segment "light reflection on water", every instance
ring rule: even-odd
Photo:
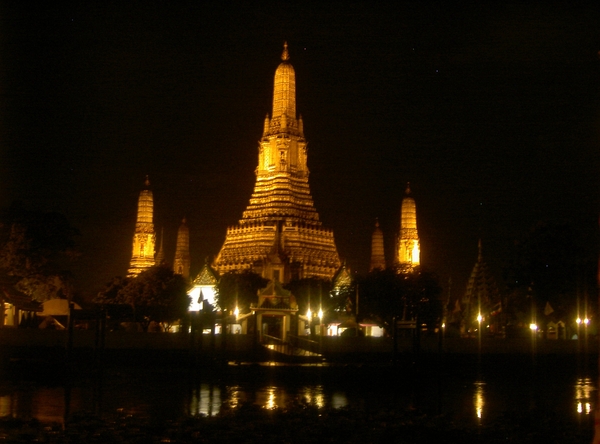
[[[202,383],[198,389],[192,391],[190,410],[190,414],[194,416],[196,415],[213,416],[219,413],[222,404],[221,397],[221,392],[220,388],[212,384]],[[228,399],[228,402],[236,406],[238,402],[238,398],[234,395]]]
[[[567,378],[550,378],[536,383],[536,389],[531,389],[526,381],[519,385],[507,378],[463,380],[464,385],[454,380],[447,381],[441,394],[432,389],[430,381],[419,385],[409,381],[393,390],[384,383],[362,386],[352,379],[340,384],[330,381],[292,380],[288,379],[259,382],[251,378],[230,381],[226,376],[217,380],[191,381],[172,375],[155,374],[145,377],[137,373],[127,374],[108,375],[103,383],[102,402],[95,399],[94,382],[84,379],[74,382],[72,388],[66,392],[63,386],[46,387],[41,383],[0,381],[0,416],[27,419],[35,418],[44,423],[62,423],[66,412],[92,412],[102,414],[121,413],[156,418],[173,418],[188,415],[214,416],[226,410],[234,410],[250,404],[269,409],[309,406],[317,408],[343,408],[349,406],[371,408],[382,406],[404,409],[410,408],[415,394],[419,395],[419,408],[431,409],[442,404],[445,412],[458,412],[459,417],[473,420],[474,424],[485,425],[505,410],[527,410],[530,406],[556,404],[556,410],[570,415],[574,418],[589,415],[596,407],[596,387],[592,378],[573,375]]]
[[[583,414],[588,415],[594,411],[593,402],[593,393],[596,389],[592,382],[591,378],[587,377],[582,378],[577,378],[575,386],[575,394],[576,412],[579,414]]]
[[[474,384],[474,389],[475,387],[473,398],[476,416],[476,417],[480,424],[483,417],[483,413],[485,404],[485,387],[486,383],[482,381],[476,381]]]

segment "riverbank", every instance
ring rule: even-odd
[[[65,424],[44,424],[35,420],[25,421],[8,418],[0,419],[0,438],[6,442],[87,443],[100,443],[115,442],[137,444],[168,442],[181,444],[207,442],[215,444],[237,442],[286,443],[305,443],[323,442],[344,444],[387,442],[414,444],[440,442],[469,444],[474,443],[559,443],[563,444],[591,442],[593,428],[586,424],[576,427],[565,419],[544,410],[537,410],[524,414],[516,415],[508,413],[493,423],[485,426],[466,427],[447,415],[435,415],[427,412],[394,410],[368,410],[354,408],[322,409],[308,407],[289,410],[276,409],[272,410],[246,405],[234,410],[226,411],[214,417],[198,416],[160,422],[150,421],[146,418],[122,414],[100,417],[88,414],[78,414]]]
[[[6,367],[16,362],[33,364],[37,362],[58,365],[64,362],[94,365],[116,363],[167,365],[198,365],[209,362],[281,362],[296,363],[391,364],[419,356],[427,360],[446,359],[451,360],[456,356],[465,361],[486,360],[512,356],[524,361],[555,359],[559,362],[570,363],[583,360],[594,361],[597,357],[598,343],[581,340],[547,340],[527,338],[502,339],[498,338],[441,338],[437,336],[423,336],[417,343],[411,338],[399,338],[395,344],[392,338],[354,337],[318,337],[314,344],[320,357],[291,356],[272,351],[258,344],[254,337],[247,335],[228,335],[223,343],[223,336],[155,333],[109,332],[103,337],[99,337],[92,331],[74,331],[70,339],[66,331],[27,329],[6,329],[0,329],[0,365]]]

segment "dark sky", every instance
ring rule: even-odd
[[[81,260],[73,266],[79,291],[94,293],[113,276],[127,273],[138,195],[147,173],[154,188],[156,230],[164,228],[167,259],[173,255],[177,227],[185,215],[191,230],[192,275],[198,271],[206,257],[218,254],[227,228],[239,221],[251,195],[264,116],[271,112],[273,77],[286,39],[297,78],[297,110],[302,115],[309,148],[310,183],[315,205],[325,226],[333,229],[340,255],[354,271],[367,271],[374,220],[379,217],[390,261],[405,185],[409,180],[417,203],[423,263],[446,281],[451,276],[455,293],[461,293],[477,256],[477,239],[482,236],[485,256],[499,277],[514,242],[539,221],[567,221],[580,230],[588,245],[597,244],[599,140],[600,8],[578,8],[565,3],[483,2],[463,8],[420,2],[376,6],[347,2],[310,7],[304,3],[273,3],[260,7],[239,3],[165,2],[39,3],[35,8],[25,2],[0,3],[0,205],[20,200],[27,208],[63,212],[80,231]]]

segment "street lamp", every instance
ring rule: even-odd
[[[323,321],[322,323],[323,316],[323,312],[321,308],[320,308],[318,312],[319,324],[319,334],[321,337],[323,326],[322,328]]]

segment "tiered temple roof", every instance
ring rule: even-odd
[[[462,302],[462,313],[464,322],[466,327],[475,322],[478,315],[487,316],[491,314],[495,306],[500,303],[500,294],[496,282],[483,257],[482,250],[482,243],[479,239],[478,248],[478,259],[472,270]]]
[[[189,278],[190,263],[189,240],[189,229],[186,222],[186,219],[184,218],[178,230],[176,249],[173,264],[173,269],[175,273],[182,275],[185,279]]]
[[[407,184],[406,195],[402,201],[401,212],[400,230],[398,242],[398,262],[400,267],[408,271],[420,265],[420,242],[417,227],[417,222],[416,205],[415,201],[410,195],[410,184]]]
[[[288,49],[285,43],[281,62],[275,73],[272,117],[265,119],[262,138],[259,143],[258,165],[255,172],[257,179],[249,204],[237,226],[228,228],[224,244],[214,263],[215,269],[220,273],[237,270],[252,269],[266,278],[286,282],[293,278],[319,277],[331,279],[341,264],[331,230],[323,228],[313,202],[308,183],[307,143],[304,137],[302,117],[296,119],[295,71],[290,63]]]
[[[371,253],[370,270],[380,269],[383,270],[387,267],[386,266],[384,248],[384,238],[383,233],[381,229],[378,220],[376,222],[375,229],[372,236],[372,246]]]
[[[147,176],[145,182],[145,187],[140,193],[138,203],[137,221],[133,238],[132,257],[128,273],[129,276],[135,276],[147,269],[155,265],[155,249],[156,235],[153,222],[153,195],[150,189],[150,182]]]

